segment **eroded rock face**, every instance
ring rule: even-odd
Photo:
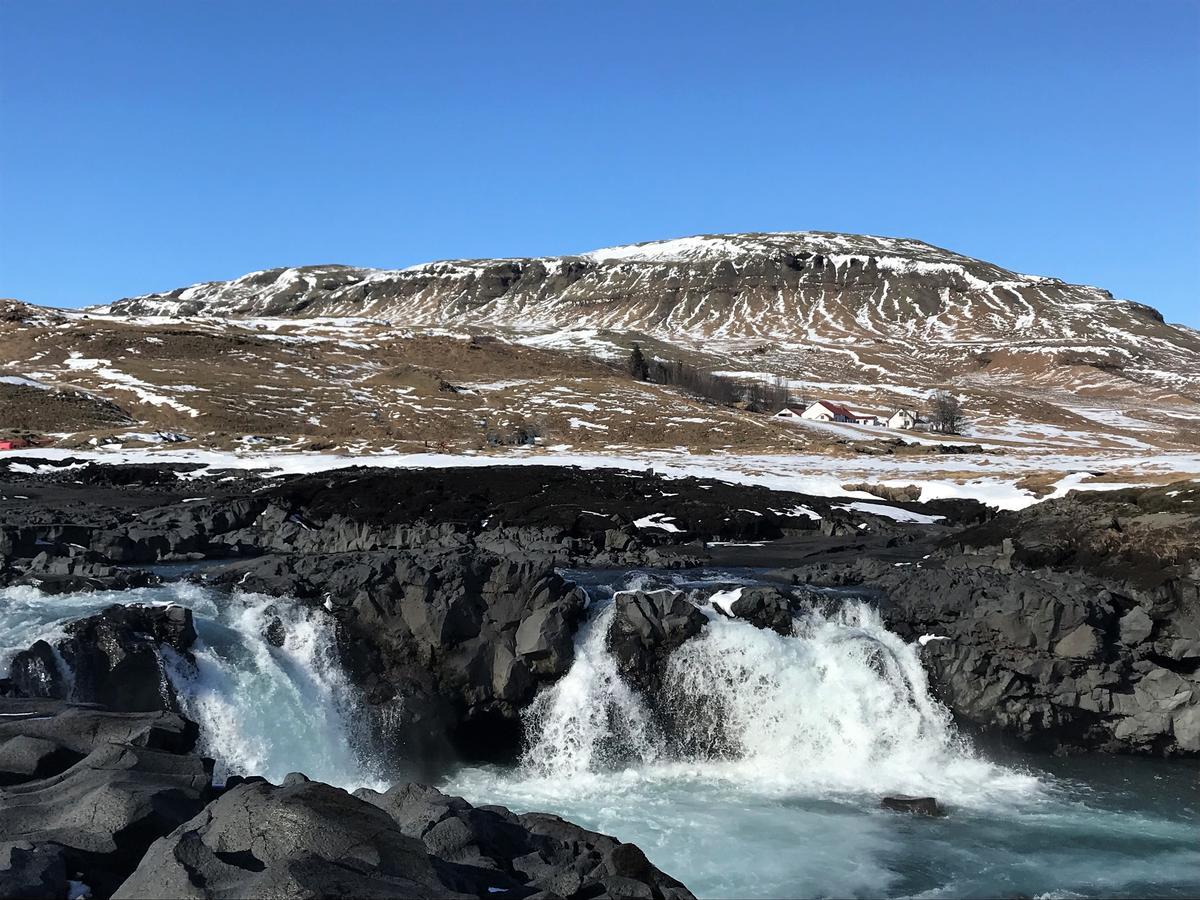
[[[401,784],[382,794],[362,789],[355,794],[386,811],[406,834],[422,840],[430,852],[455,866],[458,890],[484,896],[487,888],[503,887],[509,895],[543,892],[564,897],[620,897],[687,898],[693,895],[681,884],[651,865],[639,848],[543,813],[514,814],[501,806],[474,807],[461,798],[450,796],[424,784]]]
[[[170,712],[120,713],[44,700],[0,699],[0,870],[0,896],[66,896],[67,878],[81,872],[97,897],[107,897],[135,867],[152,841],[198,813],[211,796],[212,761],[190,754],[196,739],[195,725]]]
[[[16,693],[22,696],[72,700],[85,703],[98,703],[112,710],[135,712],[159,710],[179,711],[178,700],[167,673],[161,644],[187,656],[196,636],[191,610],[178,606],[158,607],[112,605],[99,614],[67,624],[65,637],[53,647],[41,640],[15,657],[11,667],[11,680]]]
[[[280,787],[265,782],[243,783],[233,788],[166,837],[155,842],[132,875],[113,896],[120,898],[198,897],[221,898],[305,896],[404,897],[424,898],[464,896],[446,888],[435,873],[432,861],[421,842],[404,834],[384,812],[336,788],[299,777],[291,777]]]
[[[1090,749],[1172,755],[1200,755],[1200,511],[1187,504],[1195,489],[1170,487],[1053,500],[1017,513],[1006,513],[959,536],[918,568],[886,573],[879,579],[893,601],[885,611],[891,627],[905,635],[938,634],[949,639],[929,642],[923,652],[935,687],[957,715],[1055,750]]]
[[[887,614],[892,627],[904,635],[936,634],[948,639],[927,642],[922,652],[934,686],[944,701],[964,719],[1014,735],[1048,749],[1094,749],[1161,754],[1200,754],[1194,724],[1200,710],[1200,686],[1195,665],[1179,652],[1186,643],[1177,636],[1195,625],[1161,610],[1156,622],[1134,598],[1114,594],[1097,581],[1059,573],[999,574],[986,568],[952,571],[936,568],[912,574],[906,582],[888,588],[893,605]],[[1131,615],[1138,628],[1121,627]],[[1144,630],[1143,618],[1152,621],[1151,631]]]
[[[337,622],[340,650],[350,678],[362,688],[386,745],[400,757],[413,760],[444,757],[455,752],[478,758],[502,758],[516,753],[520,739],[520,712],[541,688],[565,674],[574,658],[573,636],[582,618],[587,597],[544,562],[498,558],[473,552],[427,553],[372,551],[320,556],[269,557],[234,565],[214,579],[218,583],[325,604]]]
[[[238,784],[168,836],[157,841],[115,896],[128,899],[165,897],[234,898],[253,896],[457,897],[512,896],[612,897],[691,898],[686,888],[651,865],[638,848],[543,814],[516,815],[500,807],[475,808],[465,801],[422,785],[401,784],[383,794],[365,790],[353,794],[292,774],[280,787],[260,781]]]
[[[782,636],[790,636],[793,632],[792,597],[775,587],[754,587],[742,589],[741,594],[729,607],[733,616],[750,622],[758,627],[774,631]]]
[[[636,591],[619,593],[614,599],[614,611],[607,638],[607,645],[616,658],[618,670],[624,680],[650,700],[660,696],[667,662],[674,650],[701,632],[708,620],[682,593],[670,590],[658,590],[650,592]]]

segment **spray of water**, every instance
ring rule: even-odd
[[[1028,792],[1037,784],[1031,777],[982,761],[954,732],[945,709],[932,699],[916,648],[885,629],[876,611],[863,601],[850,601],[829,612],[812,611],[796,619],[792,636],[784,636],[713,613],[704,632],[675,651],[668,663],[663,696],[653,699],[671,713],[675,734],[660,733],[646,700],[622,680],[604,642],[613,614],[612,605],[602,605],[580,637],[575,664],[565,678],[541,693],[524,719],[529,745],[522,761],[526,778],[554,781],[567,792],[633,769],[644,779],[700,774],[704,777],[730,780],[755,791],[809,796],[896,792],[933,793],[947,801],[980,802]]]
[[[200,725],[201,751],[217,760],[217,779],[233,774],[257,774],[276,781],[293,770],[343,787],[381,786],[379,775],[353,713],[356,703],[337,658],[333,622],[324,611],[256,594],[223,594],[191,584],[181,583],[133,591],[85,593],[48,597],[28,587],[0,591],[0,663],[6,667],[15,653],[40,638],[52,642],[62,636],[66,622],[96,613],[113,604],[184,605],[193,610],[198,639],[192,650],[194,662],[163,648],[169,674],[185,714]],[[266,637],[267,627],[276,617],[282,626],[282,646],[274,646]]]
[[[199,640],[193,650],[194,664],[173,655],[169,668],[185,714],[199,723],[203,749],[218,760],[218,777],[230,774],[259,774],[276,781],[291,771],[301,771],[313,778],[351,788],[375,781],[369,766],[361,761],[354,745],[353,689],[346,681],[337,658],[333,623],[323,610],[306,608],[262,595],[249,594],[236,596],[197,623]],[[283,646],[274,646],[264,635],[275,618],[282,624]]]
[[[524,714],[526,733],[533,736],[523,757],[523,764],[528,771],[544,776],[612,770],[631,762],[642,763],[653,762],[658,758],[661,741],[640,698],[620,677],[614,659],[604,644],[613,615],[612,605],[602,608],[582,629],[577,642],[575,661],[567,674],[551,688],[540,693]]]

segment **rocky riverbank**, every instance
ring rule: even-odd
[[[1172,756],[1200,756],[1200,492],[1192,485],[1071,497],[996,516],[977,503],[858,502],[639,473],[534,468],[409,471],[351,470],[280,479],[230,472],[199,474],[185,466],[109,466],[31,461],[0,467],[0,584],[33,586],[46,593],[129,589],[183,576],[230,595],[267,594],[282,607],[263,624],[262,638],[279,648],[289,639],[284,604],[300,604],[328,617],[341,667],[358,693],[376,752],[433,770],[450,760],[511,761],[522,745],[522,711],[570,670],[589,598],[562,570],[773,566],[776,585],[696,594],[673,588],[620,594],[604,638],[624,682],[643,695],[661,733],[671,737],[682,714],[661,696],[669,659],[719,614],[789,635],[794,617],[838,601],[812,587],[863,586],[894,633],[922,644],[922,661],[937,695],[961,722],[1059,752],[1090,750]],[[297,775],[276,786],[252,777],[214,785],[212,763],[196,755],[197,727],[184,717],[168,670],[191,665],[196,633],[189,609],[123,604],[67,624],[15,655],[0,701],[0,893],[59,897],[67,880],[83,880],[97,896],[239,896],[286,892],[435,896],[690,896],[632,847],[550,817],[480,808],[405,781],[385,794],[351,794]],[[268,837],[253,822],[295,822]]]
[[[222,785],[212,783],[213,763],[195,753],[196,727],[171,711],[123,713],[96,706],[0,698],[0,896],[35,899],[74,896],[137,898],[180,897],[223,898],[275,896],[442,897],[638,897],[679,900],[693,896],[685,887],[650,864],[638,848],[546,814],[516,815],[501,807],[477,807],[422,784],[397,784],[384,794],[364,789],[352,794],[294,773],[277,786],[258,778],[234,778]]]

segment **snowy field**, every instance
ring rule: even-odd
[[[1071,489],[1106,490],[1185,479],[1200,479],[1200,453],[1147,454],[1040,455],[1035,458],[985,454],[928,458],[863,457],[841,458],[815,454],[744,456],[665,451],[601,454],[516,450],[501,454],[445,453],[373,453],[351,454],[271,452],[234,452],[193,449],[137,448],[84,451],[34,448],[8,452],[4,458],[79,459],[107,463],[149,462],[202,464],[204,468],[191,475],[220,470],[253,470],[283,474],[309,473],[356,466],[387,468],[427,468],[544,465],[645,470],[669,477],[699,477],[823,496],[846,496],[873,499],[867,492],[845,490],[844,484],[862,481],[889,487],[919,485],[921,502],[947,498],[973,498],[1000,509],[1020,509],[1046,498],[1017,484],[1032,475],[1051,478],[1049,497],[1062,496]]]

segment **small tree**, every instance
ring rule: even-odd
[[[933,431],[949,434],[958,434],[965,421],[960,402],[956,396],[946,391],[936,391],[930,398],[930,426]]]
[[[630,375],[635,379],[645,381],[649,379],[649,365],[639,345],[635,343],[631,352],[628,365]]]

